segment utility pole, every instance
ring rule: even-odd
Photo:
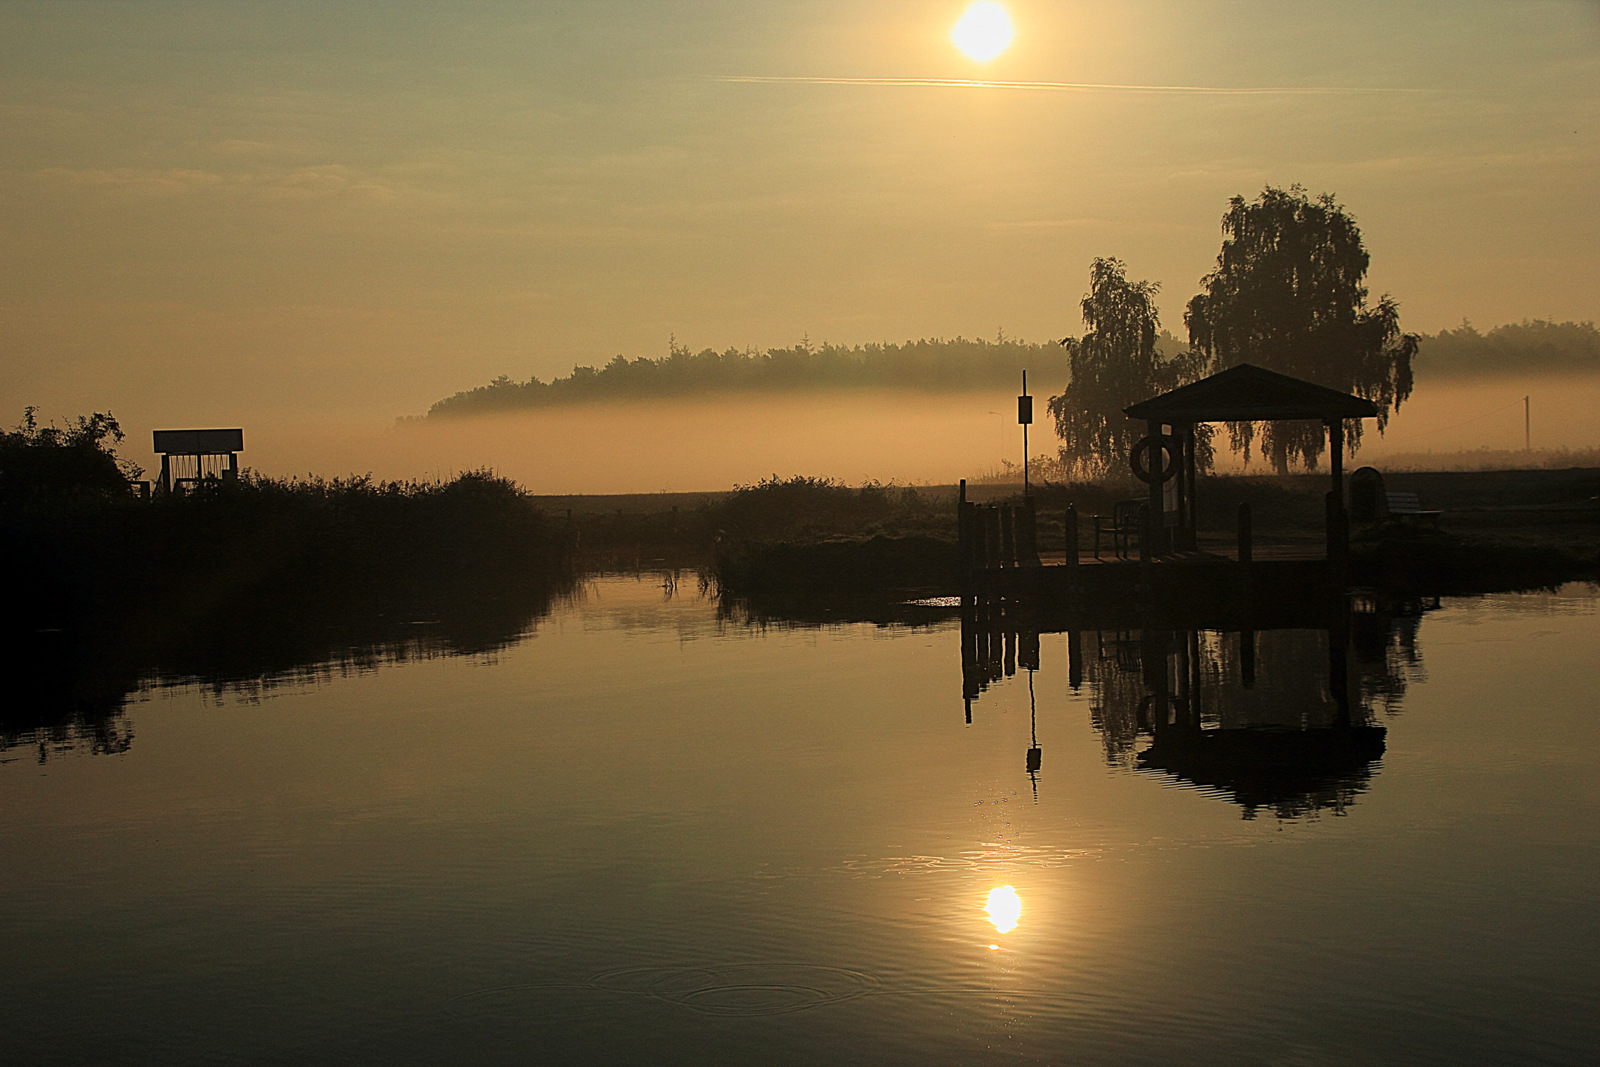
[[[1022,426],[1024,459],[1023,465],[1024,481],[1024,499],[1028,499],[1030,495],[1028,441],[1028,427],[1033,420],[1032,407],[1032,399],[1027,390],[1026,373],[1025,368],[1022,372],[1022,392],[1018,399],[1018,422]]]

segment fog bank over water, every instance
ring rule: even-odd
[[[247,467],[272,476],[370,474],[387,479],[447,477],[461,470],[489,467],[540,494],[720,490],[775,474],[829,476],[854,484],[867,480],[945,484],[1021,461],[1021,443],[1012,391],[954,394],[839,392],[792,396],[728,395],[691,399],[564,407],[525,413],[400,423],[381,415],[296,417],[279,415],[244,421]],[[1600,448],[1600,377],[1521,376],[1445,383],[1423,381],[1380,438],[1370,426],[1358,462],[1382,466],[1386,457],[1458,452],[1480,449],[1517,450],[1523,447],[1523,395],[1531,396],[1534,450]],[[1054,454],[1055,439],[1040,395],[1029,443],[1034,456]],[[124,425],[130,436],[123,453],[154,470],[147,427]],[[1239,469],[1238,459],[1224,454],[1222,469]],[[1441,456],[1441,467],[1460,463]]]

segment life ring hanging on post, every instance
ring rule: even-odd
[[[1135,476],[1147,484],[1163,483],[1173,477],[1177,470],[1179,462],[1179,447],[1176,438],[1170,435],[1145,436],[1131,448],[1129,455],[1129,462]],[[1161,461],[1158,469],[1152,467],[1147,455],[1154,450],[1159,450]]]

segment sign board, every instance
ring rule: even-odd
[[[153,431],[154,452],[160,454],[193,455],[210,455],[227,454],[243,451],[243,430],[237,429],[207,429],[161,430]]]
[[[1033,423],[1032,399],[1032,395],[1018,395],[1018,423],[1025,426]]]

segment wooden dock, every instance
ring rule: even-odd
[[[965,500],[964,491],[960,499],[959,552],[964,603],[977,616],[1027,617],[1031,629],[1138,625],[1163,620],[1166,625],[1186,627],[1204,618],[1206,626],[1249,628],[1265,625],[1319,625],[1345,591],[1345,568],[1337,534],[1320,543],[1255,543],[1248,506],[1241,508],[1238,534],[1231,544],[1201,540],[1193,549],[1174,550],[1165,546],[1147,511],[1142,511],[1142,528],[1115,551],[1102,544],[1098,555],[1081,541],[1079,517],[1070,505],[1065,511],[1063,543],[1058,547],[1037,544],[1037,511],[1031,498],[1020,504],[979,505]]]

